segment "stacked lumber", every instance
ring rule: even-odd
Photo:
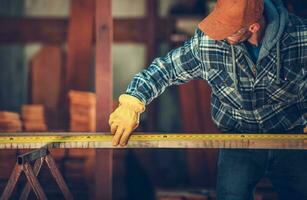
[[[96,96],[94,93],[71,90],[69,93],[70,106],[70,131],[78,132],[81,131],[86,131],[95,132],[96,130]]]
[[[44,106],[40,104],[34,104],[32,105],[23,105],[22,108],[22,117],[25,131],[47,131],[47,126],[45,121],[45,117]]]
[[[0,131],[3,132],[18,132],[22,131],[22,125],[19,114],[17,113],[5,111],[1,111],[0,114]]]
[[[156,200],[215,200],[217,199],[216,192],[216,191],[209,189],[184,189],[178,190],[180,189],[164,190],[158,189],[156,192]],[[264,193],[255,192],[253,200],[257,200],[272,199],[277,199],[275,198],[264,198]],[[268,194],[272,195],[272,192]]]
[[[156,193],[156,200],[212,200],[211,195],[209,191],[195,190],[184,189],[178,190],[180,189],[174,189],[172,190],[158,190]]]

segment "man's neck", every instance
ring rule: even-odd
[[[259,45],[261,42],[264,36],[264,34],[266,26],[266,21],[264,17],[263,18],[260,23],[260,27],[259,31],[255,32],[257,33],[252,34],[252,35],[248,40],[248,42],[256,46],[260,46]]]

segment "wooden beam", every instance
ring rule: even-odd
[[[75,0],[71,2],[71,11],[69,28],[68,35],[68,42],[66,74],[67,84],[69,90],[72,89],[85,91],[89,91],[89,83],[90,67],[92,62],[93,56],[92,46],[94,25],[94,0]]]
[[[179,92],[180,103],[181,113],[181,118],[182,130],[186,132],[202,132],[202,125],[206,122],[201,120],[200,113],[201,109],[198,103],[198,92],[197,87],[198,81],[192,81],[188,83],[178,86]],[[204,177],[205,173],[200,172],[201,169],[203,171],[205,164],[207,161],[204,156],[204,150],[200,149],[194,150],[190,149],[186,149],[187,170],[189,185],[194,187],[198,185],[204,185],[200,184],[198,180],[206,181],[206,177]],[[207,172],[208,170],[204,171]]]
[[[196,92],[195,90],[197,97],[197,104],[199,108],[199,115],[201,123],[201,130],[202,132],[206,132],[219,133],[220,132],[217,127],[214,123],[212,119],[211,112],[211,89],[207,82],[206,82],[202,80],[198,80],[200,81],[196,81]]]
[[[183,131],[189,132],[193,131],[200,132],[217,132],[211,118],[210,111],[210,89],[208,85],[206,85],[204,81],[190,81],[192,82],[179,86],[179,93],[181,109],[181,121],[183,125]],[[193,186],[197,186],[201,185],[210,186],[209,184],[215,181],[216,167],[217,149],[202,149],[192,150],[186,149],[187,168],[189,177],[189,185]],[[204,168],[208,170],[203,171]]]
[[[200,149],[202,150],[191,152],[187,155],[195,162],[188,164],[189,168],[189,174],[193,176],[189,178],[191,185],[197,186],[202,185],[208,187],[214,187],[216,182],[217,169],[216,165],[218,156],[218,149]],[[199,107],[199,111],[198,115],[201,123],[201,132],[216,133],[221,132],[217,128],[212,119],[211,114],[211,108],[210,104],[211,96],[211,91],[210,87],[206,82],[202,80],[198,80],[196,83],[197,107]]]
[[[147,37],[146,46],[146,60],[148,66],[153,60],[156,55],[157,51],[157,29],[158,9],[157,11],[158,3],[156,0],[146,0],[147,19],[146,22],[146,39]],[[157,118],[157,113],[158,101],[154,101],[148,106],[147,107],[147,111],[148,115],[147,120],[147,124],[146,131],[155,131],[156,120]]]
[[[144,18],[137,18],[133,19],[115,19],[114,22],[114,41],[117,42],[130,42],[145,43],[146,41],[146,34],[144,34],[144,24],[146,24],[146,19]]]
[[[156,51],[156,44],[157,40],[160,41],[168,41],[169,37],[172,32],[172,28],[171,27],[174,22],[174,18],[158,18],[157,14],[151,9],[155,9],[150,5],[154,5],[157,1],[153,1],[148,6],[151,10],[151,14],[144,18],[136,18],[114,19],[114,42],[118,43],[127,42],[145,43],[145,44],[155,48],[149,50],[147,55],[150,62],[151,61]],[[144,34],[144,26],[148,26],[147,31],[146,29],[147,34]],[[151,23],[151,25],[147,24]]]
[[[44,18],[0,18],[0,43],[17,43],[36,42],[49,43],[60,44],[66,42],[68,22],[68,19]]]
[[[97,111],[97,131],[109,131],[108,119],[113,107],[113,84],[112,61],[113,26],[112,9],[112,0],[96,0],[96,15],[95,19],[96,23],[96,72],[95,76],[96,81]],[[113,159],[113,150],[101,149],[96,150],[95,187],[95,199],[99,200],[101,199],[112,200]]]
[[[0,43],[27,43],[34,42],[50,44],[62,44],[67,41],[68,23],[68,19],[64,18],[0,18]],[[144,27],[147,23],[147,18],[127,18],[123,19],[119,18],[120,19],[114,19],[114,42],[118,43],[127,42],[146,43],[147,41],[146,34],[144,34]],[[168,40],[168,37],[171,30],[170,28],[164,28],[171,26],[168,24],[173,23],[171,18],[167,18],[163,19],[159,18],[157,24],[159,27],[155,33],[157,36],[158,40]],[[93,42],[95,42],[95,37],[93,37]]]
[[[94,19],[95,11],[94,13],[95,1],[93,0],[73,0],[70,5],[71,5],[70,11],[68,31],[67,44],[67,48],[66,71],[65,75],[66,83],[65,88],[66,92],[64,97],[67,97],[69,90],[73,90],[90,91],[90,77],[94,55],[93,47],[94,27]],[[89,164],[91,169],[95,168],[93,162],[89,162],[90,160],[94,160],[94,156],[91,155],[94,150],[84,150],[80,156],[81,157],[85,158],[86,162],[85,161],[84,165]],[[83,175],[88,175],[87,179],[88,185],[93,185],[94,170],[93,170],[88,174]],[[66,151],[66,156],[71,158],[75,155],[78,150],[70,149]],[[92,194],[94,190],[91,186],[88,191],[89,194]],[[72,124],[70,122],[70,130],[73,130]],[[66,106],[67,110],[71,108],[71,106]],[[70,166],[66,165],[67,169],[69,171]],[[90,129],[86,130],[90,132]]]
[[[198,92],[197,87],[197,81],[192,81],[188,83],[181,85],[178,86],[179,94],[179,100],[181,112],[181,118],[182,130],[186,132],[200,132],[202,127],[202,122],[199,116],[200,109],[198,104],[197,103],[198,96],[197,95]]]
[[[155,0],[148,0],[146,1],[147,9],[147,17],[146,24],[144,24],[146,27],[146,34],[147,42],[146,40],[147,50],[147,62],[148,64],[151,63],[154,58],[156,54],[157,48],[156,39],[157,32],[156,34],[157,26],[157,21],[158,17],[157,10],[157,1]]]

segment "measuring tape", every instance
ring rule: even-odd
[[[128,141],[170,141],[203,140],[307,140],[307,134],[166,134],[160,133],[162,134],[144,134],[132,135]],[[113,135],[107,134],[89,134],[77,135],[74,133],[69,133],[53,135],[44,135],[22,136],[22,132],[20,135],[16,136],[16,135],[12,136],[6,135],[0,135],[0,143],[20,143],[43,142],[96,142],[94,141],[108,142],[112,141]]]
[[[280,143],[281,148],[283,147],[287,148],[288,143],[292,147],[296,145],[307,146],[307,134],[176,134],[163,134],[165,133],[157,134],[144,133],[140,134],[134,134],[130,137],[128,145],[133,144],[129,147],[159,147],[158,142],[161,147],[167,147],[170,143],[172,147],[185,147],[185,142],[191,144],[196,143],[202,144],[205,149],[207,144],[211,144],[211,146],[219,148],[219,146],[223,147],[227,144],[232,145],[231,142],[235,142],[239,147],[241,143],[246,145],[248,142],[261,143],[265,143],[267,142],[272,143],[276,142]],[[25,133],[4,134],[0,135],[0,147],[4,148],[9,146],[24,147],[36,147],[40,144],[57,143],[58,147],[67,148],[95,148],[112,147],[111,143],[114,135],[103,133],[53,133],[38,133],[23,135]],[[218,144],[214,146],[213,141]],[[161,146],[162,143],[166,146]],[[199,145],[197,147],[202,148]],[[66,145],[61,145],[61,143]]]

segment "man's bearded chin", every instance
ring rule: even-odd
[[[246,37],[242,38],[238,40],[233,40],[226,38],[226,40],[229,44],[234,45],[236,45],[243,42],[247,41],[250,37]]]

